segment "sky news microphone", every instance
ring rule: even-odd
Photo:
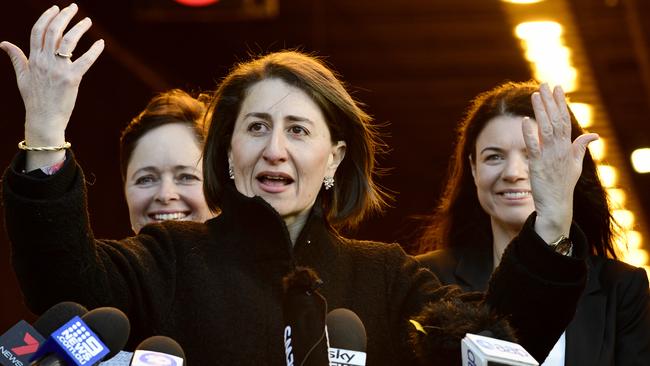
[[[63,302],[55,305],[42,314],[32,326],[23,320],[19,322],[11,328],[0,337],[0,364],[7,366],[17,366],[28,365],[31,358],[37,351],[40,346],[46,339],[42,335],[47,336],[53,331],[71,318],[77,315],[82,315],[88,311],[81,305],[71,302]]]
[[[317,290],[323,283],[314,271],[305,267],[298,267],[282,279],[284,292],[283,301],[285,362],[287,366],[329,366],[327,340],[325,319],[327,314],[327,304],[325,299]]]
[[[165,336],[154,336],[146,339],[137,346],[132,359],[130,366],[159,366],[163,365],[168,366],[187,366],[184,352],[180,345],[174,340]]]
[[[37,366],[89,366],[97,364],[103,359],[111,358],[125,346],[130,330],[130,325],[126,315],[116,308],[105,307],[92,310],[81,317],[76,316],[54,331],[33,357],[35,361],[32,365]]]
[[[462,366],[536,366],[540,364],[519,344],[490,337],[492,335],[490,331],[483,331],[480,335],[467,333],[461,342],[461,348]]]
[[[366,354],[367,340],[365,328],[360,318],[351,310],[344,308],[338,308],[333,310],[328,314],[326,319],[329,348],[329,358],[330,366],[366,366]]]

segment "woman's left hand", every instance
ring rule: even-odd
[[[537,216],[535,224],[535,231],[547,242],[555,241],[562,235],[568,236],[572,219],[573,197],[574,189],[581,174],[584,155],[589,143],[598,139],[598,135],[593,133],[582,134],[571,142],[571,120],[565,96],[561,87],[556,86],[552,93],[548,85],[545,83],[540,86],[540,91],[533,93],[531,98],[537,124],[537,129],[534,121],[528,118],[524,118],[523,133],[529,156],[529,172],[532,191]]]

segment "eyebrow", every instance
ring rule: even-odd
[[[262,119],[268,121],[272,121],[272,118],[270,114],[261,112],[250,112],[245,115],[244,118],[253,117]],[[308,118],[299,116],[291,115],[287,115],[286,119],[292,122],[307,122],[313,124],[313,121]]]
[[[497,147],[491,146],[489,146],[484,148],[479,152],[479,156],[488,150],[493,150],[499,152],[505,151],[504,150],[504,149]]]

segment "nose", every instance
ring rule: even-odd
[[[528,179],[528,162],[526,158],[522,156],[517,156],[508,158],[504,167],[502,174],[502,179],[507,180],[505,181],[513,182],[524,179]]]
[[[274,128],[267,141],[263,154],[263,158],[269,163],[274,165],[286,161],[288,156],[287,151],[287,144],[286,137],[283,132],[281,128]]]
[[[180,197],[176,188],[176,185],[172,178],[166,177],[161,179],[161,183],[157,191],[155,196],[155,200],[161,203],[166,204],[171,201],[178,200]]]

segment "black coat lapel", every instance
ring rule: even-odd
[[[587,262],[589,267],[588,278],[585,290],[578,304],[577,310],[573,320],[569,325],[566,332],[566,344],[565,365],[597,365],[597,361],[600,357],[604,336],[605,326],[604,322],[606,318],[606,297],[601,291],[601,287],[598,278],[599,278],[600,266],[594,264],[590,257]]]
[[[455,271],[455,276],[459,279],[459,283],[462,283],[464,288],[470,291],[486,291],[487,287],[493,268],[493,261],[490,248],[458,248],[455,254],[458,259],[458,262]]]

